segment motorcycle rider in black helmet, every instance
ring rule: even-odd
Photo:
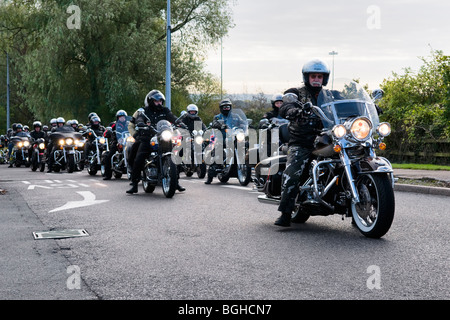
[[[116,111],[116,121],[112,125],[110,130],[105,131],[104,135],[109,139],[109,151],[107,155],[104,160],[105,172],[103,180],[110,180],[112,176],[111,161],[112,156],[118,151],[118,146],[117,148],[118,140],[116,135],[116,131],[123,132],[128,131],[127,123],[126,118],[128,116],[126,111],[122,110]]]
[[[240,117],[236,114],[232,112],[232,103],[230,99],[226,98],[219,102],[219,106],[220,114],[214,116],[211,127],[215,129],[221,130],[223,140],[220,142],[216,141],[216,143],[223,143],[222,147],[225,146],[226,132],[226,128],[240,127],[244,127],[246,124],[245,120]],[[222,166],[222,164],[213,163],[208,167],[207,178],[204,184],[211,184],[212,180],[217,174],[217,166]],[[221,122],[218,121],[223,121],[223,125]]]
[[[302,69],[303,79],[304,85],[297,88],[291,88],[285,91],[284,94],[293,93],[299,98],[294,102],[284,102],[280,109],[280,115],[284,118],[290,120],[288,127],[290,136],[286,167],[283,173],[282,182],[281,200],[278,209],[282,215],[275,221],[275,225],[286,227],[290,226],[291,216],[295,203],[301,176],[311,159],[314,141],[319,132],[323,127],[321,120],[313,112],[306,113],[301,111],[304,106],[308,108],[308,102],[317,105],[317,99],[322,87],[327,85],[330,73],[330,69],[324,61],[318,59],[314,59],[306,63]]]
[[[137,132],[135,128],[138,123],[148,123],[148,119],[150,119],[150,124],[155,127],[159,120],[166,120],[172,123],[175,123],[177,119],[167,107],[164,107],[165,97],[159,90],[151,90],[146,96],[144,100],[144,112],[145,116],[137,111],[133,114],[128,126],[129,131],[136,141],[133,145],[130,155],[129,163],[132,169],[131,176],[131,188],[125,192],[132,194],[138,192],[138,183],[141,177],[141,172],[144,168],[145,160],[151,151],[150,146],[150,140],[154,134],[154,132],[143,133],[141,132]],[[179,191],[184,191],[185,189],[178,184],[177,189]]]
[[[101,120],[99,116],[92,112],[89,116],[90,120],[89,121],[88,128],[89,128],[94,131],[95,135],[99,137],[103,136],[104,131],[105,132],[106,128],[101,124]],[[83,158],[81,161],[87,162],[87,155],[88,157],[90,151],[96,149],[93,145],[93,140],[94,142],[95,138],[96,137],[85,134],[87,139],[84,147],[84,151],[82,156]]]

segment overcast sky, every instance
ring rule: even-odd
[[[283,91],[290,87],[301,85],[301,69],[304,63],[313,58],[322,58],[332,69],[333,61],[329,52],[333,51],[339,52],[334,57],[334,65],[335,77],[358,78],[371,89],[378,87],[384,79],[392,77],[392,72],[402,73],[404,68],[409,67],[416,71],[423,63],[418,57],[428,57],[432,50],[442,50],[446,55],[450,55],[450,0],[336,0],[307,1],[299,0],[234,0],[233,13],[235,26],[223,40],[223,88],[229,93],[262,93],[271,94]],[[207,63],[208,70],[220,78],[220,47],[209,52]]]

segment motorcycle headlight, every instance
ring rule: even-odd
[[[201,136],[196,136],[195,139],[195,143],[198,144],[202,144],[203,142],[203,137]]]
[[[23,145],[23,143],[22,142],[18,142],[18,146],[20,149]]]
[[[342,125],[336,125],[333,129],[333,133],[335,137],[339,139],[344,137],[347,133],[347,132],[346,128]]]
[[[391,132],[391,128],[389,123],[385,122],[383,122],[378,126],[377,131],[380,136],[384,137],[388,136]]]
[[[68,145],[72,145],[74,142],[75,141],[71,138],[67,138],[65,141],[66,144]]]
[[[79,140],[75,140],[75,143],[77,147],[83,147],[84,145],[84,141]]]
[[[41,143],[38,145],[39,149],[45,149],[45,143]]]
[[[358,118],[352,123],[350,131],[353,137],[357,140],[361,141],[366,139],[369,137],[372,128],[370,120],[369,120],[365,118]]]
[[[131,136],[130,136],[126,138],[126,142],[134,143],[135,141],[135,139]]]
[[[65,144],[65,140],[64,139],[60,139],[59,141],[59,145],[61,145],[61,146]]]
[[[236,134],[236,138],[238,142],[241,142],[245,140],[245,136],[244,132],[239,132]]]
[[[104,138],[99,138],[99,143],[101,144],[105,144],[106,143],[106,139]]]
[[[24,147],[29,147],[30,146],[30,142],[28,141],[24,141],[24,145],[23,143]]]
[[[162,139],[167,142],[168,141],[170,141],[172,137],[172,132],[168,130],[166,130],[162,132],[161,135]]]

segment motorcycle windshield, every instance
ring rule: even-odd
[[[321,109],[329,121],[323,121],[324,128],[329,129],[333,128],[334,125],[343,124],[348,118],[364,116],[370,119],[374,128],[378,127],[379,121],[378,114],[375,105],[367,92],[360,84],[354,81],[346,79],[335,79],[332,90],[323,88],[318,97],[318,105]]]
[[[246,135],[248,132],[248,121],[246,116],[242,109],[235,109],[233,108],[228,116],[226,123],[230,128],[239,128],[243,130]]]
[[[116,121],[115,130],[117,140],[120,144],[124,144],[127,137],[130,136],[128,127],[129,121],[131,117],[128,116],[125,121],[121,122],[122,121]]]

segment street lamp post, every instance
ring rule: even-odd
[[[333,59],[332,60],[332,74],[333,72],[332,81],[332,90],[334,86],[334,56],[338,54],[339,53],[333,50],[332,52],[329,52],[329,55],[332,55]]]
[[[167,30],[166,51],[166,105],[171,111],[171,27],[170,20],[171,22],[170,11],[170,0],[167,0]]]
[[[223,39],[222,37],[221,40],[221,83],[220,96],[220,100],[224,99],[223,98],[223,41],[222,43]]]
[[[6,54],[7,62],[6,60],[7,70],[7,120],[7,128],[11,127],[10,126],[10,89],[9,70],[9,55],[7,51]]]

